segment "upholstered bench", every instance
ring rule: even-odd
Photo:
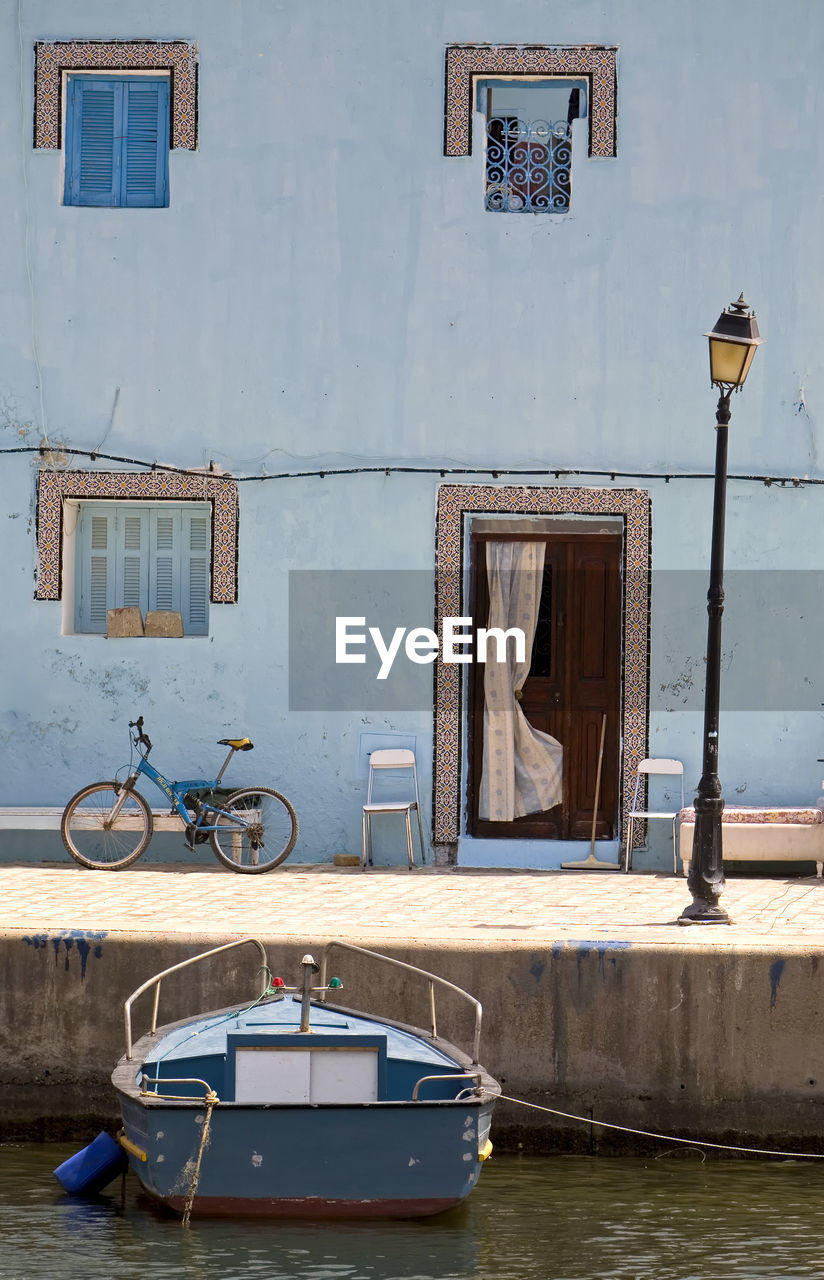
[[[755,808],[727,807],[722,814],[723,861],[815,861],[817,877],[821,877],[824,863],[824,808],[813,807],[797,808]],[[679,848],[684,874],[688,874],[692,854],[695,823],[694,808],[683,808],[678,814]]]

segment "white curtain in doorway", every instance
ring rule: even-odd
[[[484,820],[503,822],[555,807],[562,799],[562,746],[555,738],[530,726],[515,695],[525,684],[529,669],[541,595],[545,548],[543,542],[486,542],[486,556],[490,603],[488,628],[520,628],[525,634],[525,662],[516,662],[514,641],[508,641],[506,662],[497,662],[494,640],[490,643],[484,670],[484,709],[483,764],[478,816]]]

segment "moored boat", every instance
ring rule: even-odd
[[[182,1215],[420,1217],[439,1213],[461,1202],[472,1191],[490,1149],[489,1132],[499,1086],[478,1062],[482,1006],[462,989],[422,969],[343,942],[328,943],[317,965],[311,955],[302,958],[300,983],[291,989],[270,976],[262,943],[248,937],[189,960],[148,980],[125,1002],[126,1051],[112,1075],[124,1125],[119,1140],[145,1192]],[[156,1027],[162,979],[188,965],[245,944],[257,949],[255,969],[264,972],[263,992],[248,1003]],[[414,976],[429,985],[430,1028],[425,1030],[328,1002],[342,993],[339,979],[326,977],[330,953],[337,949],[396,969],[406,982]],[[436,1020],[436,992],[446,990],[469,1002],[475,1013],[471,1056],[438,1035]],[[132,1044],[131,1005],[147,991],[154,991],[152,1029]]]

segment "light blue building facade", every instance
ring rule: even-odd
[[[386,745],[415,747],[425,826],[437,860],[465,865],[554,867],[587,854],[601,725],[606,725],[596,827],[600,857],[616,860],[637,761],[648,754],[683,760],[688,801],[700,776],[715,404],[703,335],[743,288],[767,340],[731,410],[720,771],[728,803],[812,805],[822,788],[821,534],[824,512],[821,428],[824,144],[824,11],[812,0],[557,5],[543,0],[288,5],[270,0],[144,0],[139,7],[91,1],[16,0],[0,13],[0,217],[0,511],[3,618],[0,805],[62,805],[80,786],[128,765],[127,721],[145,715],[158,765],[172,776],[209,774],[222,755],[214,740],[241,732],[256,742],[235,780],[272,784],[293,799],[302,829],[292,862],[322,862],[359,851],[369,752]],[[528,673],[542,728],[562,742],[567,793],[552,820],[483,816],[484,677],[475,664],[399,659],[385,691],[372,648],[364,665],[334,662],[334,616],[415,628],[485,609],[487,546],[541,543],[544,667]],[[180,613],[184,636],[106,636],[111,608]],[[2,831],[2,857],[60,857],[58,837]],[[635,857],[635,867],[672,867],[666,829]],[[376,861],[403,864],[406,840],[376,826]]]

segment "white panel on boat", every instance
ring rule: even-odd
[[[367,1049],[330,1049],[313,1049],[311,1056],[311,1102],[323,1103],[376,1101],[378,1096],[378,1051]]]
[[[310,1101],[310,1054],[307,1050],[279,1049],[265,1047],[237,1048],[235,1060],[235,1097],[237,1102],[268,1103],[305,1103]]]

